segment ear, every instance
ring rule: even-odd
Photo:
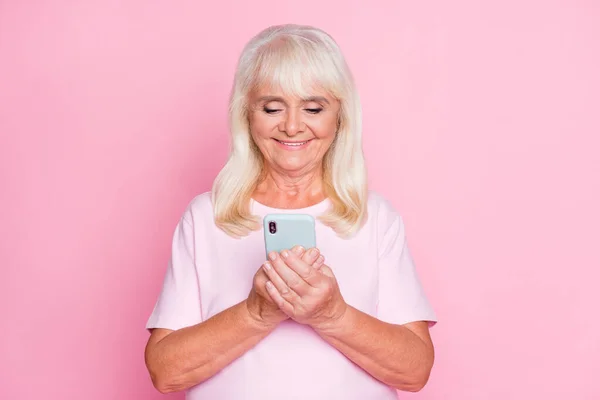
[[[338,111],[337,114],[337,122],[336,127],[337,125],[336,132],[336,133],[339,132],[343,125],[343,118],[344,114],[343,109],[343,105],[340,101],[340,106]]]

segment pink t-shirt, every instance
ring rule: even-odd
[[[396,400],[396,391],[375,379],[318,336],[310,327],[289,320],[284,322],[254,347],[211,378],[189,390],[186,399],[197,400],[283,400],[299,399],[306,400]],[[147,328],[164,328],[175,330],[199,323],[247,298],[254,275],[265,260],[263,231],[256,231],[241,239],[232,239],[214,225],[210,193],[204,193],[194,198],[185,211],[175,231],[172,246],[172,255],[158,300],[147,324]],[[356,308],[389,323],[400,324],[416,321],[436,322],[436,317],[423,291],[407,246],[404,224],[400,216],[387,201],[371,191],[368,202],[369,218],[364,227],[351,239],[341,239],[331,229],[317,221],[316,231],[317,245],[336,276],[345,301]],[[328,207],[330,201],[326,200],[316,205],[302,209],[288,210],[274,209],[253,201],[252,212],[262,217],[269,213],[305,213],[317,216]]]

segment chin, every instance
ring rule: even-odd
[[[291,175],[293,175],[305,172],[309,166],[308,163],[279,163],[278,166],[280,170],[290,174]]]

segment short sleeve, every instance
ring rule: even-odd
[[[388,210],[383,217],[383,222],[387,227],[380,243],[379,266],[379,295],[377,313],[379,319],[386,322],[400,325],[417,321],[427,321],[431,327],[437,322],[437,318],[420,282],[413,260],[408,247],[404,224],[400,216]]]
[[[146,329],[159,328],[164,328],[172,330],[176,330],[202,322],[198,275],[195,265],[194,228],[189,210],[182,216],[176,228],[173,237],[171,255],[158,299],[146,325]]]

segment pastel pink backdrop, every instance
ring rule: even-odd
[[[438,357],[428,386],[421,393],[401,395],[405,398],[458,400],[551,399],[598,399],[599,325],[600,160],[600,11],[596,1],[417,2],[401,1],[221,1],[217,2],[79,1],[5,1],[0,1],[0,240],[1,259],[0,399],[163,399],[152,387],[144,367],[145,323],[157,296],[167,260],[172,232],[185,205],[196,194],[206,190],[227,156],[226,107],[235,61],[244,43],[259,30],[271,24],[291,22],[314,24],[327,30],[339,41],[354,71],[364,106],[364,140],[372,187],[390,198],[406,218],[410,242],[425,286],[441,320],[433,332]]]

